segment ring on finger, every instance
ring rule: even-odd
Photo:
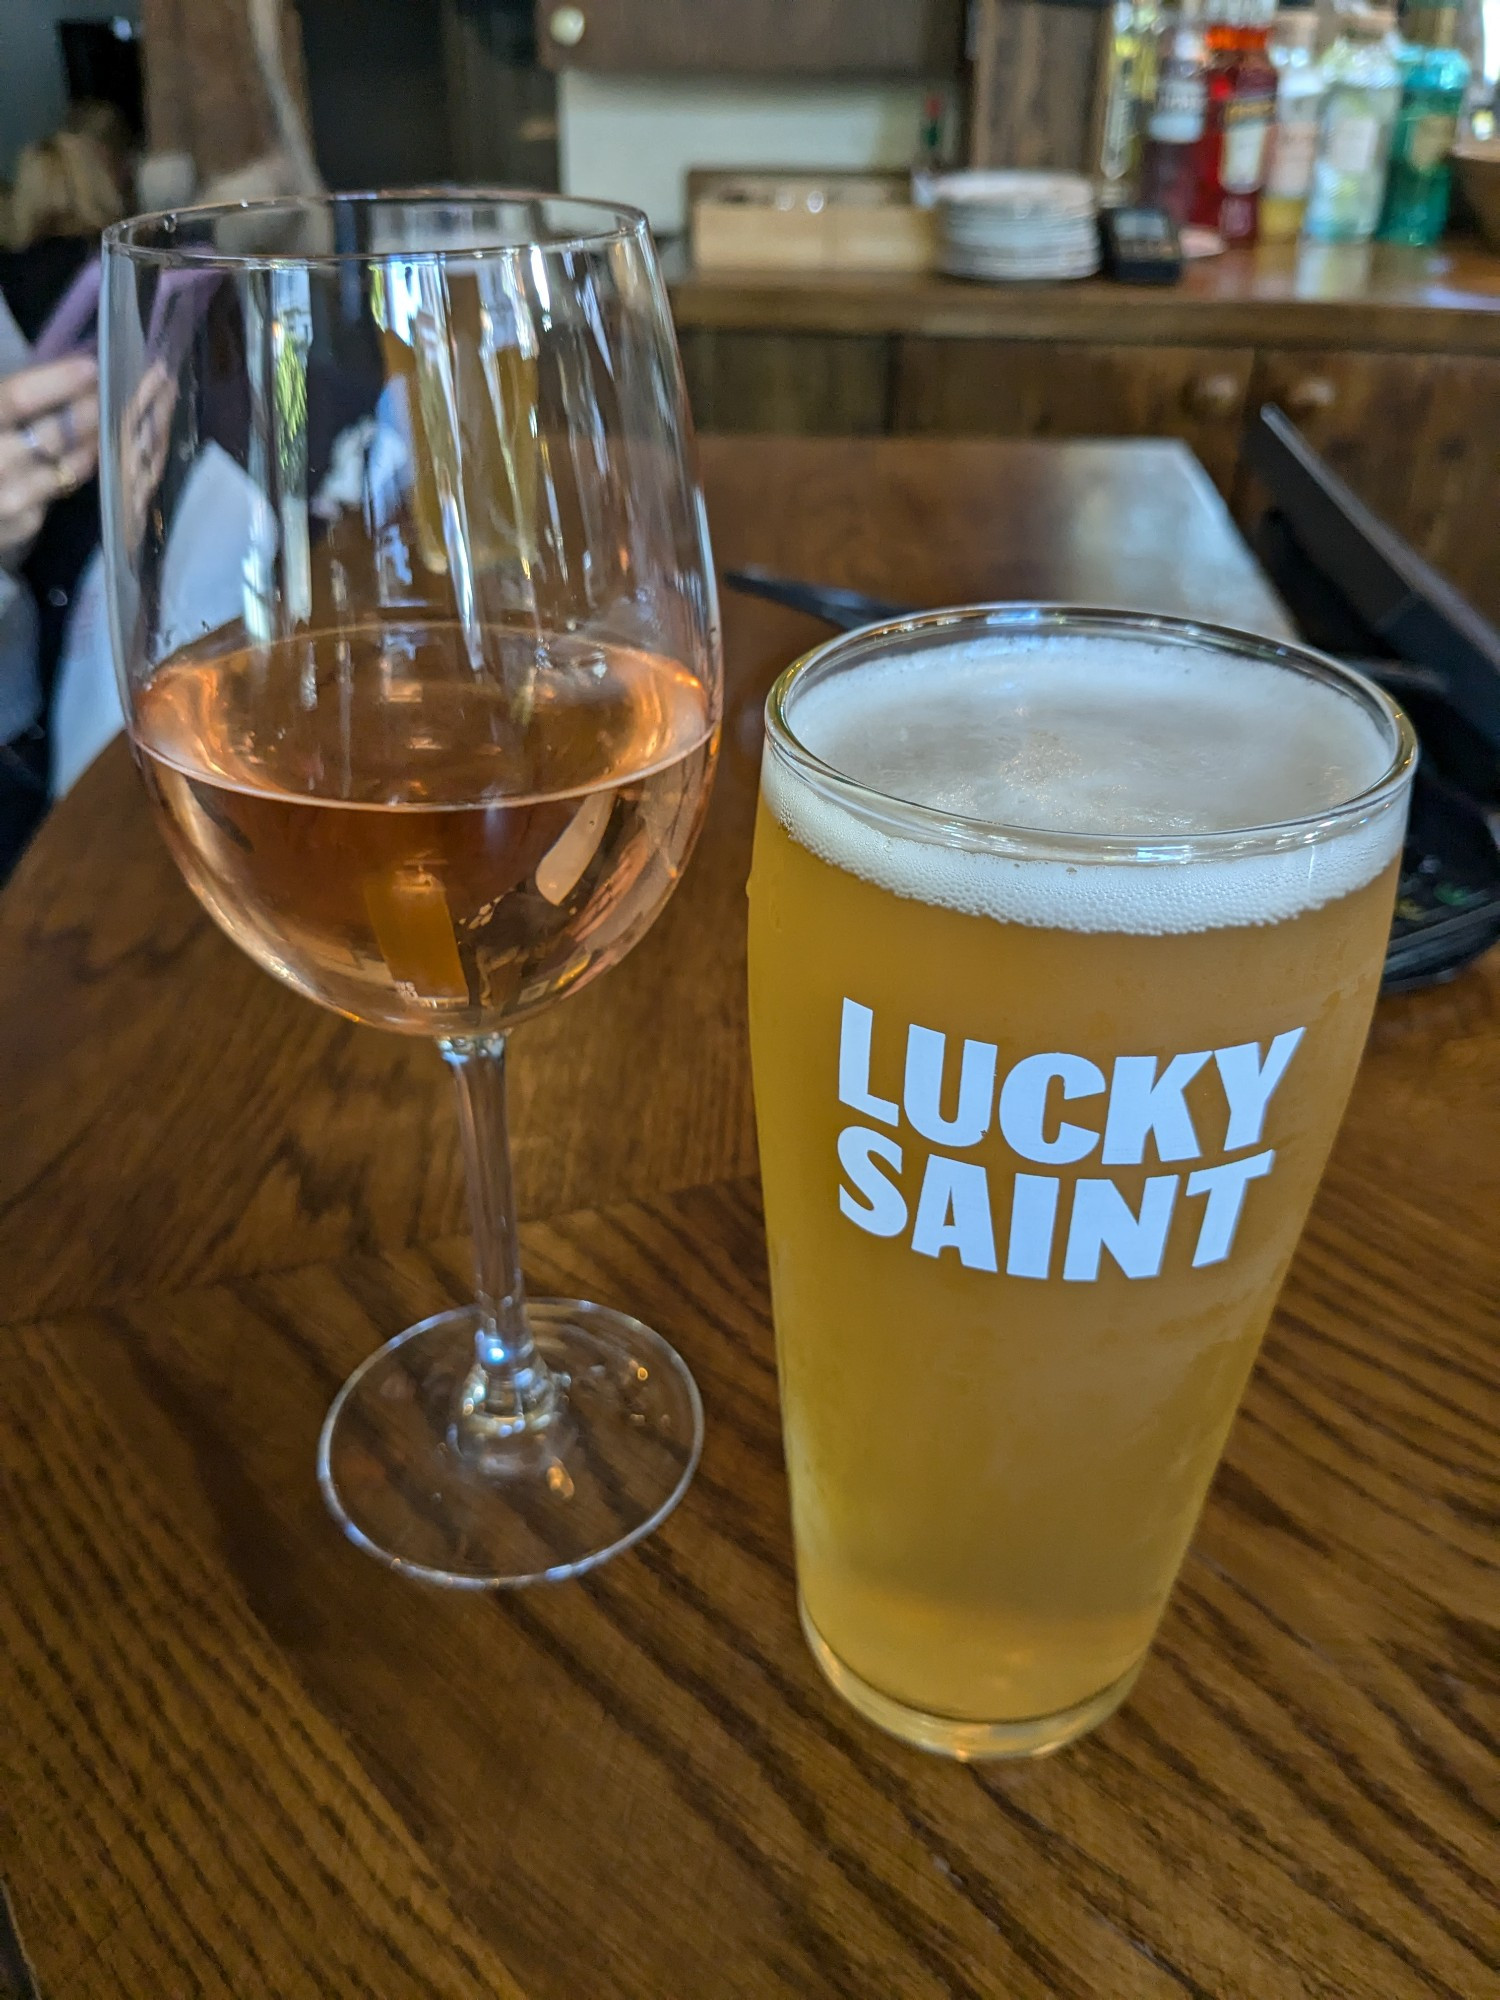
[[[34,427],[29,423],[22,423],[18,428],[18,433],[23,444],[32,458],[39,463],[53,463],[52,455],[47,451]]]
[[[64,463],[57,463],[54,468],[56,487],[59,497],[70,494],[78,483],[71,467]]]

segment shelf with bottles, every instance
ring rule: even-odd
[[[1260,242],[1364,242],[1378,232],[1382,240],[1421,247],[1439,239],[1447,215],[1450,154],[1469,84],[1470,66],[1455,44],[1459,0],[1409,0],[1398,31],[1390,11],[1344,0],[1331,44],[1320,49],[1320,16],[1310,0],[1183,0],[1117,0],[1111,18],[1097,177],[1104,204],[1135,200],[1163,209],[1181,226],[1194,225],[1225,247]]]

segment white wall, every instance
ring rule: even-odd
[[[691,166],[851,167],[908,165],[917,155],[925,87],[921,84],[764,83],[706,77],[665,78],[625,77],[566,71],[560,76],[558,109],[561,182],[565,192],[618,200],[644,208],[658,231],[677,231],[685,226],[684,174]]]
[[[0,0],[0,175],[9,176],[20,147],[55,131],[66,107],[66,81],[56,29],[57,20],[106,19],[119,15],[136,22],[139,17],[138,0]]]

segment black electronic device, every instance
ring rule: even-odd
[[[1152,285],[1174,284],[1181,277],[1183,258],[1176,225],[1163,209],[1132,206],[1101,210],[1099,221],[1104,275],[1121,283]]]
[[[1387,653],[1433,674],[1450,716],[1461,718],[1473,734],[1450,753],[1444,716],[1426,713],[1422,694],[1402,690],[1427,752],[1438,749],[1467,763],[1466,788],[1492,792],[1500,804],[1500,633],[1438,572],[1364,504],[1275,405],[1264,405],[1246,437],[1247,462],[1269,491],[1273,510],[1257,533],[1257,550],[1310,642],[1328,651]]]

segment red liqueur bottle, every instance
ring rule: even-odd
[[[1252,244],[1257,234],[1259,205],[1275,111],[1277,76],[1266,48],[1273,10],[1266,0],[1213,0],[1214,12],[1207,26],[1207,54],[1204,128],[1197,151],[1192,221],[1216,231],[1226,244]]]

